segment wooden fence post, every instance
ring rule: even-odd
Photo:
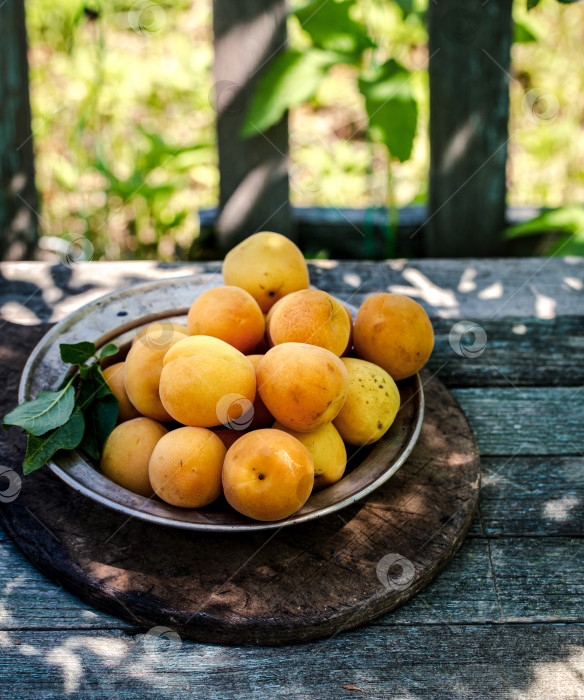
[[[261,230],[272,230],[291,237],[293,233],[289,200],[288,173],[288,138],[287,117],[266,132],[244,140],[238,135],[256,83],[261,71],[274,55],[286,47],[286,0],[213,0],[215,106],[217,114],[217,128],[220,180],[219,214],[216,224],[216,234],[220,247],[225,250],[255,232]]]
[[[6,0],[0,7],[0,215],[0,259],[27,259],[33,256],[37,239],[37,196],[34,178],[34,163],[30,108],[24,0]]]
[[[431,154],[428,219],[425,228],[425,254],[436,257],[489,256],[498,254],[501,249],[500,235],[505,223],[506,173],[508,130],[510,51],[512,36],[512,0],[430,0],[428,14],[429,22],[430,136]]]

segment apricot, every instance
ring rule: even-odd
[[[252,407],[256,391],[255,371],[251,362],[239,351],[224,341],[210,336],[189,336],[174,344],[166,354],[160,380],[160,398],[165,409],[172,418],[188,426],[211,427],[223,424],[229,426],[231,422],[236,421]]]
[[[119,410],[118,413],[118,424],[140,416],[140,412],[131,403],[126,390],[124,378],[124,372],[125,362],[119,362],[109,366],[103,370],[103,376],[110,389],[118,401]]]
[[[274,420],[274,418],[265,405],[259,393],[256,390],[256,396],[253,403],[251,418],[251,421],[247,427],[250,429],[266,428],[271,426]],[[247,355],[247,359],[251,362],[255,371],[263,358],[263,354],[256,354],[254,355]]]
[[[235,442],[225,456],[222,479],[225,497],[233,508],[247,517],[263,521],[279,520],[293,514],[306,502],[313,488],[314,476],[314,466],[312,458],[306,447],[290,434],[279,430],[263,429],[248,433]]]
[[[226,254],[222,269],[225,284],[240,287],[250,293],[259,305],[265,314],[275,302],[289,293],[309,287],[309,276],[307,264],[300,250],[291,240],[280,234],[269,232],[261,232],[248,237]]]
[[[325,348],[339,357],[345,350],[350,336],[350,321],[342,304],[324,291],[308,289],[291,293],[276,303],[272,308],[269,315],[269,341],[273,345],[289,342],[305,343]]]
[[[416,302],[410,298],[399,294],[379,293],[367,298],[357,313],[354,329],[354,345],[357,356],[378,365],[384,369],[397,381],[414,375],[424,366],[431,354],[434,342],[434,337],[432,325],[424,309]]]
[[[344,441],[352,445],[364,445],[372,443],[381,438],[393,423],[400,406],[400,394],[395,382],[387,372],[375,364],[355,358],[341,358],[350,376],[350,385],[347,398],[339,413],[334,420],[334,424]]]
[[[350,330],[348,342],[346,347],[341,356],[345,356],[349,355],[353,348],[353,336],[354,328],[353,317],[351,312],[348,307],[344,303],[342,305],[346,312],[348,317],[350,326]]]
[[[263,313],[254,298],[247,291],[235,286],[221,286],[203,292],[193,303],[188,313],[187,326],[189,335],[205,335],[218,338],[230,344],[244,354],[253,351],[259,344],[264,336],[265,328]]]
[[[143,417],[138,417],[129,420],[115,427],[106,440],[101,456],[100,467],[104,475],[119,485],[135,493],[145,497],[151,497],[154,493],[149,477],[149,463],[152,453],[160,439],[168,432],[161,424],[149,418]]]
[[[333,420],[340,410],[346,398],[349,388],[349,378],[347,370],[339,358],[330,351],[320,347],[301,343],[284,343],[271,348],[259,363],[256,373],[258,390],[268,410],[281,423],[287,427],[300,432],[309,432]]]
[[[171,417],[162,404],[159,393],[159,387],[164,357],[168,349],[180,341],[187,338],[185,334],[172,328],[162,328],[158,327],[152,332],[144,333],[132,346],[126,358],[124,369],[126,391],[131,402],[141,414],[159,421],[169,421]]]
[[[189,335],[186,325],[168,321],[158,321],[144,327],[138,331],[132,342],[132,346],[147,333],[151,336],[153,344],[163,345],[173,330],[186,336]]]
[[[337,482],[342,478],[347,464],[347,455],[345,445],[338,431],[331,422],[314,431],[303,433],[291,430],[277,421],[271,427],[288,433],[300,441],[310,452],[314,465],[314,491],[320,490]]]
[[[159,441],[152,454],[149,465],[149,475],[153,489],[161,499],[172,505],[184,508],[198,508],[210,504],[222,494],[221,475],[226,449],[219,437],[209,430],[196,427],[183,427],[170,432]]]

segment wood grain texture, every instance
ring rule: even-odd
[[[563,317],[581,317],[584,299],[584,258],[534,258],[483,260],[470,258],[459,260],[394,260],[383,262],[361,262],[313,261],[309,263],[311,283],[357,305],[371,293],[385,291],[409,294],[422,304],[432,319],[466,319],[477,322],[519,318],[550,320]],[[24,263],[0,263],[0,299],[3,319],[20,323],[32,323],[61,320],[75,308],[116,289],[149,280],[190,275],[201,275],[201,283],[222,283],[220,263],[95,262],[74,264],[73,268],[61,265],[55,257],[54,262]]]
[[[25,9],[23,0],[12,0],[1,5],[0,26],[0,94],[1,98],[0,125],[0,259],[26,259],[34,254],[37,238],[37,219],[38,201],[35,184],[33,145],[30,110]]]
[[[469,534],[460,551],[438,577],[405,605],[375,620],[372,624],[386,626],[447,623],[451,625],[483,624],[513,622],[531,623],[548,621],[567,623],[584,619],[584,582],[581,574],[583,565],[581,539],[571,538],[508,538],[489,541]],[[91,608],[66,590],[38,573],[6,534],[0,531],[0,581],[0,630],[15,631],[26,629],[72,630],[123,629],[129,631],[141,631],[145,628],[130,617],[126,621]]]
[[[387,255],[390,214],[385,207],[356,208],[323,206],[305,207],[291,206],[291,212],[298,236],[298,243],[307,256],[325,250],[328,257],[355,260],[385,259]],[[415,204],[395,209],[391,214],[397,216],[396,245],[398,256],[418,258],[423,251],[423,236],[421,231],[428,217],[427,206]],[[506,209],[506,220],[509,225],[523,223],[541,214],[541,208],[530,206],[511,206]],[[218,211],[216,207],[198,210],[198,215],[201,235],[214,236]],[[506,253],[514,255],[510,250],[523,243],[514,241],[509,243]],[[528,255],[533,248],[529,248],[523,252]]]
[[[303,698],[468,698],[531,700],[584,697],[584,625],[573,621],[582,618],[582,559],[584,466],[581,454],[515,454],[516,435],[498,431],[503,456],[482,456],[481,508],[461,549],[439,576],[404,606],[377,619],[374,624],[318,642],[278,648],[227,647],[183,641],[179,650],[145,644],[142,628],[95,610],[41,575],[0,531],[0,697],[63,697],[67,692],[77,697],[185,697],[270,699],[278,695]],[[314,283],[329,283],[338,296],[360,298],[387,285],[414,289],[438,326],[437,352],[447,358],[446,332],[451,318],[483,319],[489,340],[485,353],[473,361],[457,356],[437,373],[457,387],[477,387],[473,398],[475,409],[474,427],[480,442],[498,420],[499,406],[488,389],[486,401],[480,406],[478,387],[498,384],[514,390],[486,361],[489,357],[517,386],[538,386],[537,401],[554,396],[556,385],[579,389],[580,354],[584,261],[573,259],[394,261],[383,264],[320,262],[310,267]],[[36,264],[0,265],[0,298],[3,318],[30,323],[60,318],[86,301],[128,284],[171,275],[216,273],[220,265],[137,263],[82,264],[71,270],[58,265]],[[18,356],[15,329],[5,322],[0,337],[0,363],[9,367]],[[546,440],[548,424],[534,416],[524,424],[525,435]],[[7,433],[0,440],[0,464],[6,458]],[[581,411],[581,405],[569,401],[563,412]],[[2,388],[15,396],[16,377]],[[512,333],[515,323],[528,327],[524,335]],[[367,692],[345,689],[344,685],[360,687]]]
[[[513,21],[511,0],[450,2],[437,0],[428,7],[430,110],[429,135],[430,139],[429,210],[424,236],[426,254],[437,257],[501,254],[501,233],[505,226],[506,174],[509,104],[509,83]]]
[[[318,642],[276,648],[207,646],[185,641],[166,642],[141,634],[131,636],[121,631],[13,632],[0,634],[0,672],[5,680],[0,686],[0,698],[28,697],[133,698],[153,697],[186,698],[200,697],[209,700],[278,697],[325,700],[332,698],[398,698],[451,700],[455,698],[480,698],[486,700],[549,700],[553,698],[580,698],[584,692],[584,624],[484,625],[452,626],[441,624],[428,626],[370,627]]]
[[[402,604],[427,585],[458,549],[471,522],[478,498],[480,470],[475,440],[461,411],[443,385],[433,378],[426,386],[426,414],[419,442],[405,465],[387,482],[363,501],[327,518],[274,532],[243,535],[195,534],[152,526],[110,511],[75,493],[45,469],[24,480],[17,500],[1,507],[0,521],[30,560],[53,579],[92,604],[146,628],[169,622],[183,636],[211,642],[272,644],[323,637],[364,623]],[[22,452],[22,435],[6,443],[2,456],[4,464],[18,471]],[[25,349],[38,334],[36,327],[21,328],[18,348]],[[21,362],[15,361],[3,370],[16,376],[27,353],[21,349]],[[383,573],[378,566],[392,556]],[[5,395],[0,410],[7,409]]]
[[[473,523],[470,533],[490,538],[525,537],[541,538],[548,537],[584,537],[584,455],[571,456],[544,455],[526,457],[518,454],[507,458],[482,458],[482,472],[480,514]]]
[[[435,347],[427,367],[451,387],[473,386],[478,387],[570,386],[579,387],[584,384],[584,317],[564,316],[551,319],[536,319],[528,317],[505,317],[494,320],[480,320],[479,324],[486,334],[486,344],[483,351],[475,357],[464,356],[456,334],[452,338],[454,349],[449,337],[454,325],[452,320],[434,319]]]
[[[511,388],[474,388],[454,389],[453,393],[459,401],[476,433],[482,455],[516,456],[529,454],[536,455],[582,455],[584,448],[584,425],[581,418],[584,413],[584,392],[572,387]]]
[[[217,114],[217,140],[219,159],[220,189],[220,211],[216,224],[217,238],[222,250],[227,251],[244,238],[257,231],[274,230],[291,237],[293,233],[288,194],[288,138],[287,115],[263,134],[259,132],[246,140],[240,134],[259,76],[272,59],[286,47],[286,3],[282,0],[213,0],[214,62],[214,103]]]

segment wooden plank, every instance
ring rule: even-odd
[[[24,556],[10,537],[0,527],[0,619],[0,630],[37,629],[135,629],[135,625],[131,625],[118,618],[108,615],[88,606],[40,573]]]
[[[584,537],[584,458],[581,454],[574,457],[546,456],[523,457],[519,454],[509,459],[483,458],[481,463],[482,471],[480,508],[481,518],[476,518],[470,531],[471,535],[483,535],[487,537],[551,537],[555,536]]]
[[[218,241],[222,250],[227,250],[244,238],[259,230],[275,230],[290,237],[293,233],[288,196],[288,139],[287,116],[264,133],[245,139],[240,137],[240,130],[261,71],[275,55],[284,49],[286,42],[286,0],[213,0],[215,107],[217,114],[217,132],[220,180],[220,211],[216,228]]]
[[[381,291],[404,293],[410,295],[422,304],[433,319],[466,319],[477,322],[507,318],[551,320],[561,316],[581,317],[584,300],[584,258],[525,258],[488,260],[395,260],[383,262],[361,262],[313,261],[309,263],[312,284],[358,305],[369,294]],[[156,279],[202,274],[201,281],[221,283],[221,263],[93,262],[73,264],[72,268],[58,264],[56,257],[53,263],[0,263],[0,306],[4,320],[32,323],[49,320],[56,321],[88,301],[125,286]]]
[[[582,618],[584,607],[584,582],[581,575],[584,564],[581,539],[524,537],[492,540],[471,535],[454,558],[430,585],[400,608],[376,620],[373,624],[385,626],[446,623],[454,625],[511,621],[534,622],[550,621],[567,622]],[[138,624],[105,614],[85,604],[43,576],[26,560],[6,534],[0,529],[0,578],[2,585],[0,600],[0,630],[39,629],[111,629],[138,630]]]
[[[0,43],[2,47],[0,54],[0,152],[2,156],[0,160],[0,259],[24,259],[32,257],[37,243],[37,219],[38,201],[34,177],[34,162],[29,93],[27,46],[24,0],[11,0],[0,5]]]
[[[501,607],[501,618],[508,621],[520,620],[527,621],[549,619],[573,620],[584,621],[584,547],[581,538],[551,540],[520,538],[503,541],[495,540],[490,543],[492,570]]]
[[[443,0],[430,3],[428,7],[430,106],[431,117],[429,127],[431,156],[429,183],[429,209],[424,241],[427,255],[438,257],[477,255],[494,255],[501,252],[501,233],[505,226],[506,173],[509,103],[510,52],[512,38],[512,0],[465,0],[464,5],[457,6]]]
[[[291,207],[291,213],[298,237],[298,243],[309,257],[319,251],[326,250],[328,258],[367,259],[384,259],[388,256],[389,213],[385,207],[354,208],[330,207]],[[397,254],[406,257],[419,257],[423,252],[423,226],[428,217],[427,206],[414,205],[399,209],[397,213],[396,248]],[[507,207],[506,219],[509,224],[522,223],[535,217],[542,211],[539,207]],[[218,212],[217,207],[197,211],[201,234],[214,237]]]
[[[517,388],[481,388],[455,389],[451,391],[460,403],[477,437],[481,456],[570,455],[582,455],[584,451],[584,424],[581,419],[584,412],[584,392],[570,387]]]
[[[584,663],[581,648],[584,643],[584,624],[541,624],[531,625],[410,626],[390,628],[370,627],[321,642],[277,648],[207,646],[185,641],[166,642],[142,635],[129,636],[121,632],[9,632],[1,635],[0,673],[5,680],[0,689],[0,697],[109,697],[142,698],[151,696],[181,698],[203,697],[207,700],[225,700],[244,697],[260,700],[283,697],[324,699],[337,698],[483,698],[487,700],[548,700],[552,697],[576,698],[584,695]]]
[[[579,387],[584,384],[584,317],[564,316],[546,320],[529,317],[502,318],[493,320],[480,320],[479,325],[486,335],[486,342],[482,340],[483,336],[469,335],[469,343],[478,342],[476,357],[462,354],[466,350],[452,320],[433,319],[435,346],[427,367],[433,372],[437,372],[441,379],[450,387],[471,386],[481,387],[494,386],[570,386]],[[474,322],[468,322],[467,327],[471,328]]]
[[[39,629],[112,629],[137,630],[138,625],[101,612],[85,604],[38,572],[20,552],[10,538],[0,528],[0,579],[2,583],[0,598],[0,630]],[[378,624],[423,624],[446,620],[454,623],[487,622],[500,619],[495,590],[489,569],[489,553],[487,541],[480,539],[473,539],[466,542],[459,553],[430,586],[405,605],[380,619]]]

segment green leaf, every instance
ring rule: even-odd
[[[75,390],[72,385],[73,379],[72,377],[63,388],[56,392],[41,392],[36,399],[19,405],[12,411],[5,416],[3,425],[4,429],[12,425],[18,426],[35,436],[40,436],[55,428],[64,424],[69,418],[73,412],[75,399]]]
[[[314,50],[303,52],[292,50],[278,55],[269,65],[258,81],[241,134],[244,138],[266,130],[280,120],[288,109],[311,99],[331,66],[339,61],[339,54]]]
[[[102,359],[115,355],[119,349],[116,345],[112,343],[107,343],[101,350],[99,354],[99,358]]]
[[[546,252],[550,256],[560,255],[565,256],[584,256],[584,206],[573,205],[543,212],[530,221],[507,228],[504,233],[506,238],[512,239],[530,235],[553,233],[564,233],[565,235],[559,237]]]
[[[40,436],[29,435],[26,453],[23,465],[23,474],[28,474],[42,467],[59,449],[73,449],[78,446],[83,436],[84,428],[84,419],[81,410],[77,407],[65,424]]]
[[[513,39],[514,43],[527,43],[537,41],[537,36],[522,22],[514,21],[514,37]]]
[[[119,407],[116,397],[112,393],[102,397],[89,404],[84,413],[85,423],[85,430],[81,444],[81,448],[91,457],[96,460],[99,460],[105,442],[115,426],[117,420]]]
[[[89,365],[80,389],[76,404],[84,411],[89,407],[91,403],[111,394],[112,393],[98,364]]]
[[[315,0],[295,12],[303,30],[308,33],[316,47],[324,50],[342,52],[357,57],[366,49],[376,46],[368,35],[364,25],[351,18],[351,10],[357,4],[352,0],[343,0],[339,2],[332,0]]]
[[[527,10],[530,10],[536,7],[541,1],[542,0],[527,0]]]
[[[562,231],[584,238],[584,206],[573,205],[559,208],[543,212],[532,220],[512,226],[506,229],[504,233],[507,238],[515,238],[523,236],[554,231]]]
[[[410,81],[411,75],[406,69],[391,58],[372,73],[361,76],[359,80],[359,88],[365,99],[365,105],[369,120],[369,130],[373,139],[386,145],[392,157],[398,158],[402,162],[410,158],[417,129],[418,107],[412,92]]]
[[[60,350],[61,358],[65,363],[77,365],[82,364],[95,355],[96,351],[95,345],[90,342],[83,341],[75,344],[60,344]]]
[[[415,11],[413,0],[396,0],[396,4],[401,8],[403,17],[405,18],[411,14]]]

